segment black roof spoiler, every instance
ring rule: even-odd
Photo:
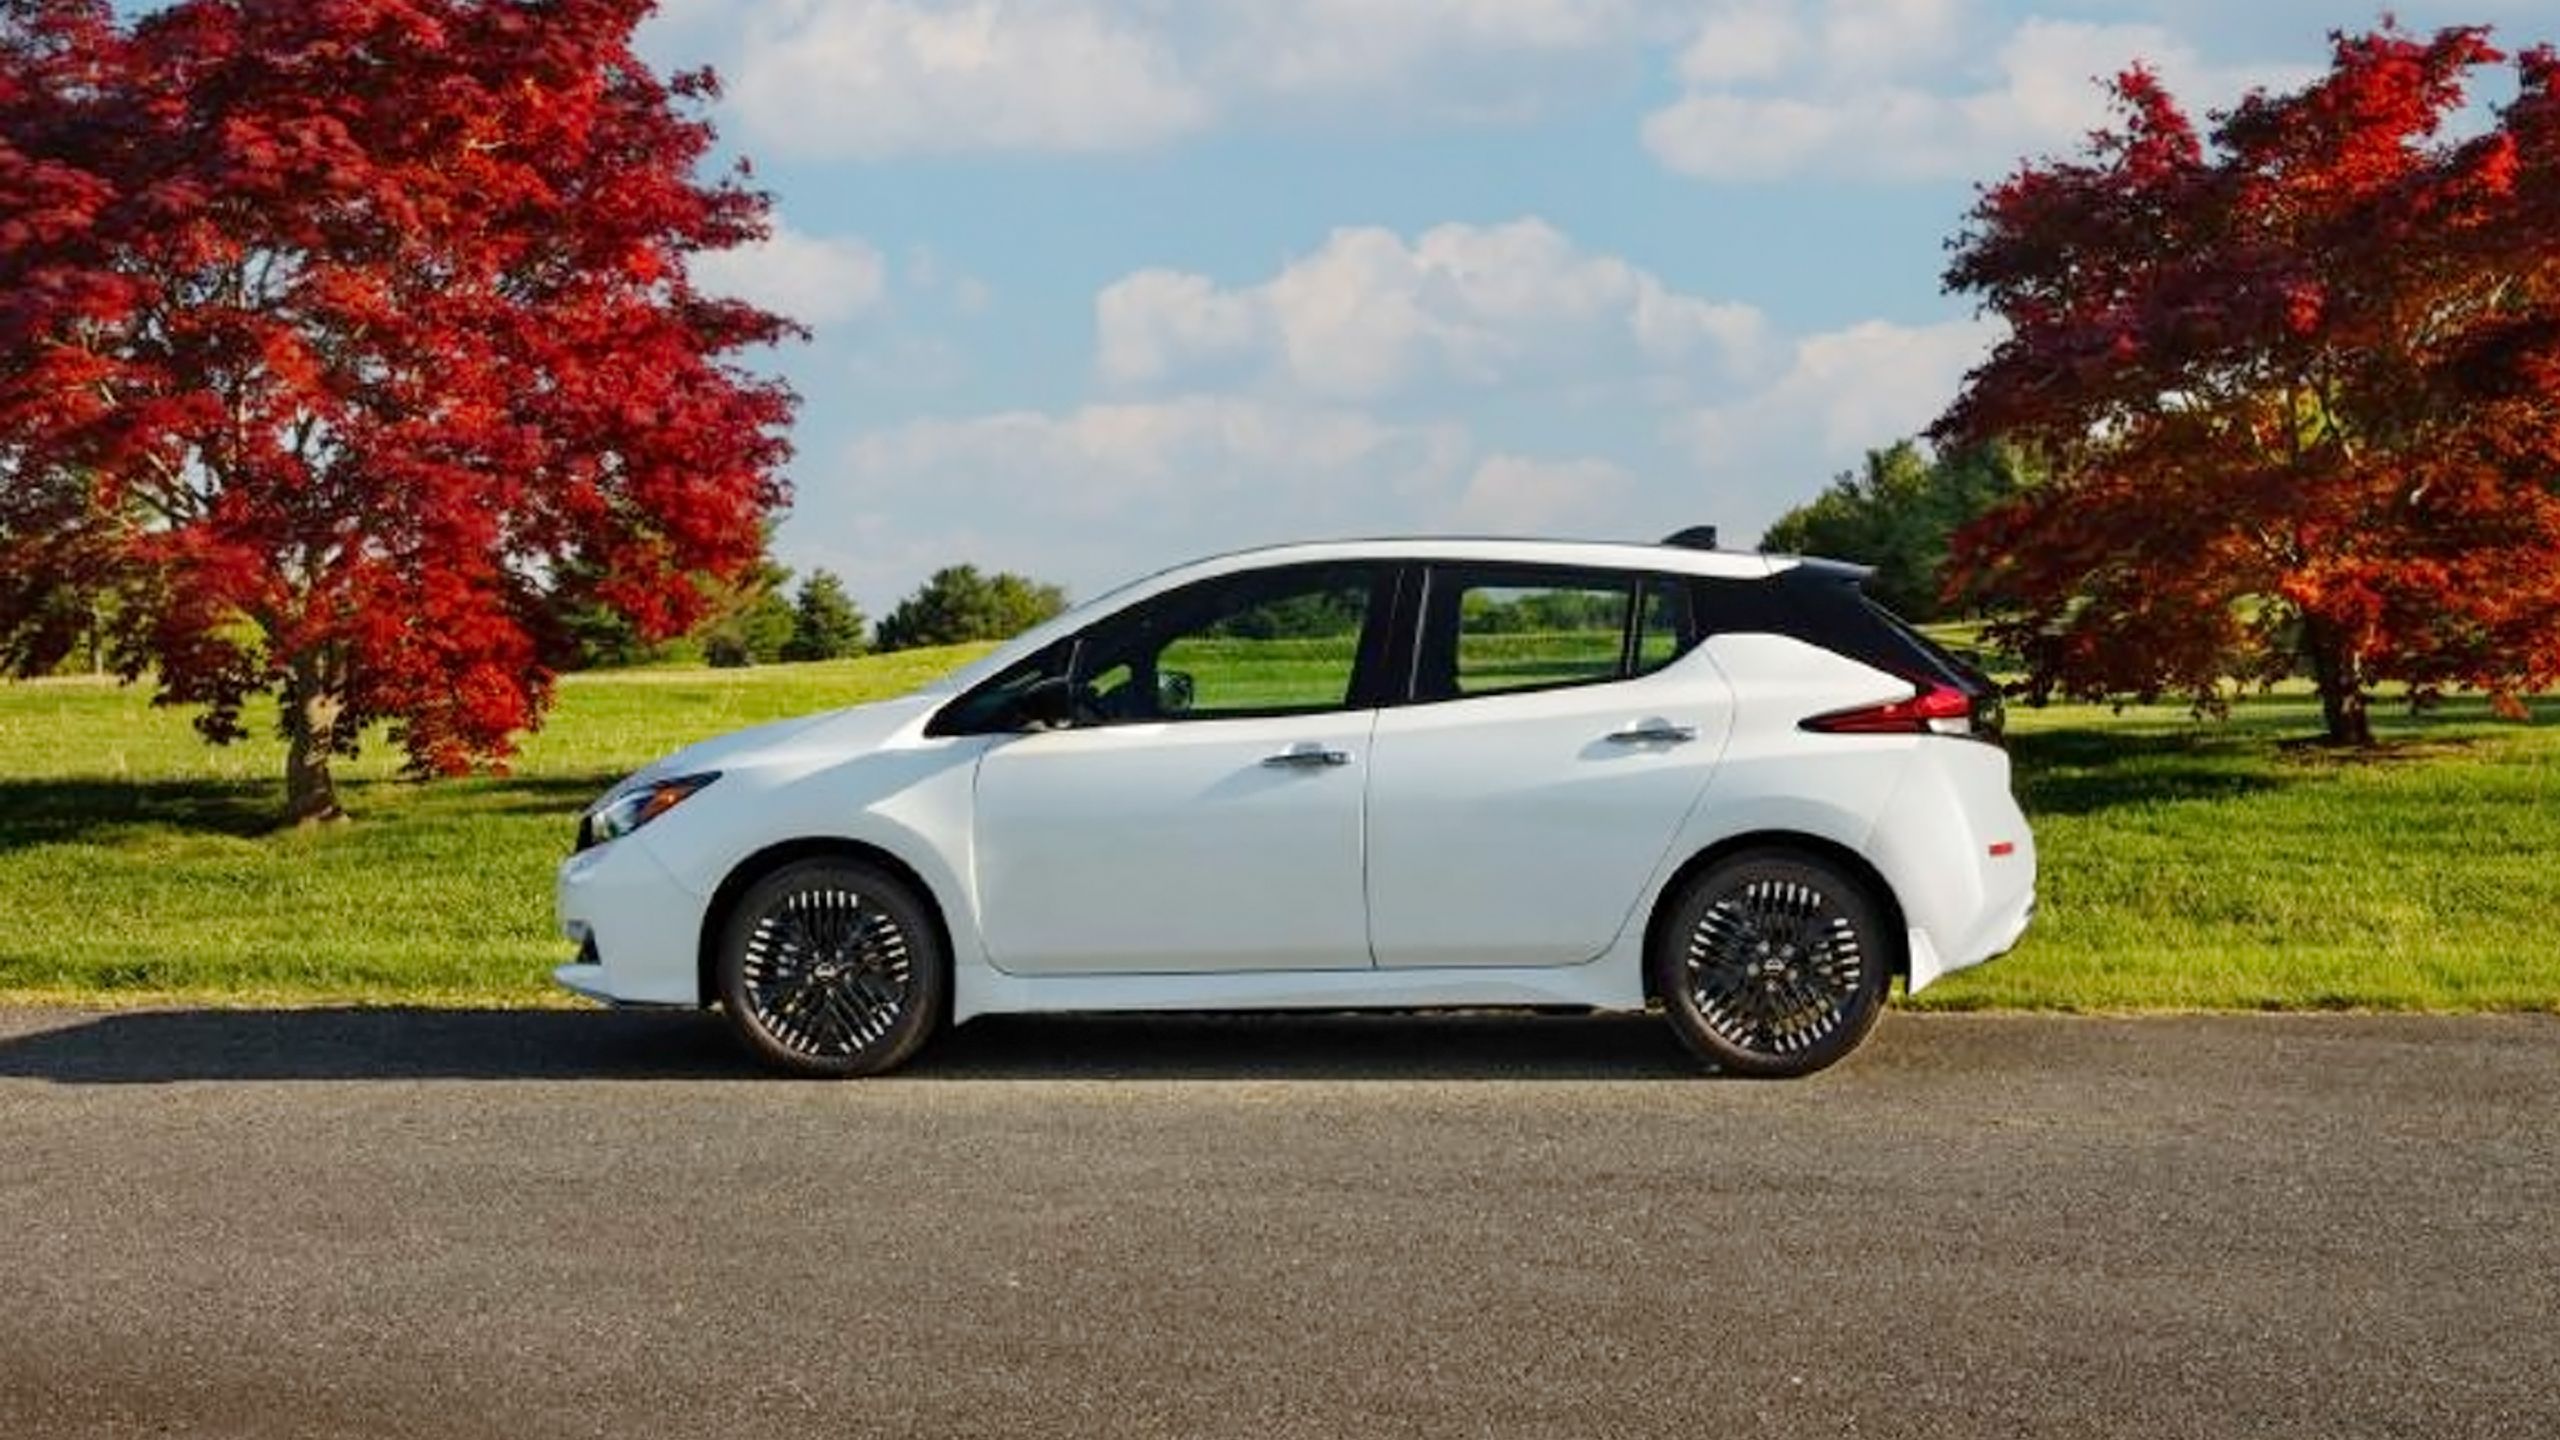
[[[1874,567],[1857,563],[1813,556],[1768,556],[1773,560],[1793,560],[1797,570],[1807,576],[1862,584],[1874,574]],[[1697,525],[1681,529],[1657,542],[1661,546],[1711,551],[1720,549],[1717,526]]]
[[[1795,563],[1792,571],[1806,576],[1861,584],[1875,573],[1875,567],[1842,560],[1807,556],[1773,556],[1767,557],[1774,561],[1792,559]]]

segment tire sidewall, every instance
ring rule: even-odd
[[[838,1078],[877,1074],[903,1064],[937,1030],[948,1006],[949,964],[933,912],[908,884],[876,866],[848,858],[820,856],[789,862],[752,884],[731,909],[722,929],[716,967],[717,994],[732,1029],[756,1056],[769,1065],[803,1077]],[[789,1048],[764,1028],[745,999],[743,966],[747,944],[759,920],[781,901],[820,882],[852,890],[866,903],[887,912],[903,931],[910,950],[913,1002],[890,1030],[870,1046],[846,1057],[813,1057]]]
[[[1826,1069],[1857,1049],[1883,1014],[1893,971],[1894,942],[1883,909],[1865,884],[1834,862],[1796,850],[1762,849],[1740,852],[1711,864],[1684,884],[1650,957],[1655,988],[1679,1037],[1698,1056],[1723,1073],[1752,1078],[1793,1078]],[[1736,886],[1764,878],[1806,884],[1821,889],[1851,922],[1868,957],[1846,1021],[1827,1039],[1799,1054],[1775,1057],[1740,1048],[1716,1033],[1698,1010],[1687,983],[1686,943],[1714,899]]]

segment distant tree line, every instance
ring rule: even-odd
[[[1059,614],[1067,606],[1063,589],[1010,572],[983,574],[973,565],[963,564],[941,568],[915,592],[903,600],[880,622],[875,640],[877,650],[891,651],[1007,638]]]
[[[2037,483],[2041,471],[2019,448],[1998,443],[1935,455],[1909,439],[1868,452],[1860,470],[1840,473],[1817,499],[1786,513],[1763,533],[1763,552],[1810,555],[1844,560],[1875,567],[1866,592],[1905,618],[1924,622],[1950,617],[1959,607],[1947,597],[1947,577],[1953,538],[1963,527]]]
[[[908,595],[874,628],[835,572],[817,567],[795,585],[793,572],[768,557],[734,582],[702,583],[705,619],[679,636],[651,642],[628,617],[603,602],[564,604],[546,648],[563,670],[697,662],[720,668],[839,659],[870,653],[1006,639],[1061,612],[1067,603],[1062,587],[1010,572],[985,573],[968,564],[944,567]],[[44,666],[25,665],[31,673],[101,672],[115,661],[107,649],[113,625],[110,603],[68,597],[54,621],[63,634]],[[1334,633],[1336,617],[1312,613],[1295,618],[1307,633]],[[564,590],[574,592],[596,578],[575,564],[563,568]]]
[[[1066,604],[1062,588],[1009,572],[984,573],[967,564],[941,568],[873,627],[836,573],[819,567],[794,587],[792,571],[768,558],[746,576],[709,594],[706,620],[684,636],[656,644],[646,643],[626,621],[599,606],[569,616],[567,642],[578,667],[599,668],[694,660],[719,668],[837,659],[864,654],[1007,638],[1060,612]]]

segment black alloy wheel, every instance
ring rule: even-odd
[[[1691,1049],[1720,1070],[1747,1077],[1784,1078],[1810,1074],[1837,1062],[1861,1043],[1883,1011],[1896,950],[1876,902],[1858,879],[1827,858],[1788,850],[1754,850],[1725,858],[1687,882],[1657,938],[1653,978],[1677,1031]]]
[[[847,858],[821,857],[789,863],[752,885],[732,911],[723,933],[717,975],[720,1001],[741,1041],[768,1063],[797,1074],[833,1078],[881,1073],[905,1062],[932,1032],[944,1011],[949,968],[930,912],[909,885],[875,867]]]

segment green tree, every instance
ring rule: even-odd
[[[864,646],[866,618],[847,593],[840,578],[829,570],[817,569],[800,586],[795,600],[792,631],[782,650],[782,659],[793,661],[825,660],[860,654]]]
[[[580,553],[563,562],[554,571],[550,608],[558,626],[559,667],[576,670],[624,667],[643,663],[662,655],[671,641],[652,642],[643,636],[638,622],[598,594],[599,587],[610,578],[610,569],[594,557]]]
[[[2034,482],[2036,470],[2015,447],[1994,444],[1933,456],[1908,439],[1869,453],[1860,471],[1840,473],[1818,498],[1787,513],[1769,527],[1760,543],[1762,552],[1818,555],[1873,566],[1876,572],[1866,589],[1900,615],[1920,622],[1941,618],[1950,539],[1961,527]]]
[[[779,660],[793,637],[796,613],[784,592],[792,572],[767,558],[739,582],[718,588],[712,619],[696,631],[706,662],[716,668],[734,668]]]
[[[1066,606],[1062,588],[1009,572],[983,575],[972,565],[964,564],[940,569],[913,594],[900,602],[878,625],[874,641],[877,649],[887,651],[1010,637],[1059,613]]]

